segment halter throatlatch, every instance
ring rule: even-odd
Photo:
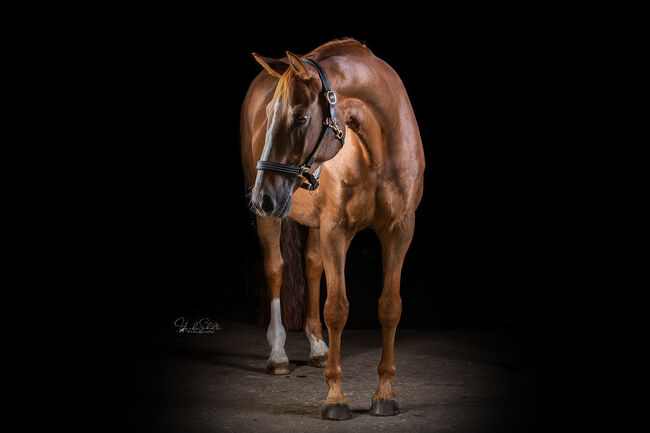
[[[336,123],[334,106],[337,101],[336,95],[330,87],[324,70],[319,64],[310,59],[302,59],[306,62],[312,65],[318,72],[329,108],[329,115],[325,120],[322,132],[316,146],[302,166],[298,166],[262,160],[258,161],[256,166],[257,170],[269,170],[297,176],[306,180],[309,183],[302,183],[299,187],[312,191],[317,190],[319,183],[318,181],[322,167],[322,164],[313,174],[309,171],[314,163],[324,144],[332,132],[340,142],[342,147],[344,144],[344,136],[343,132]]]

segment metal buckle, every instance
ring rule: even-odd
[[[333,129],[335,133],[335,137],[340,140],[343,136],[343,132],[338,126],[335,122],[333,122],[330,124]]]
[[[329,103],[332,105],[336,104],[337,100],[336,94],[331,90],[330,90],[326,92],[326,96]]]
[[[308,168],[304,165],[300,167],[301,170],[299,176],[300,177],[306,180],[307,180],[307,184],[309,184],[309,188],[308,190],[311,195],[314,196],[318,195],[318,187],[314,188],[314,186],[307,178],[303,173],[308,172],[309,168]],[[318,181],[316,181],[316,184],[319,185]]]

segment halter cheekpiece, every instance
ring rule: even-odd
[[[344,136],[343,132],[336,123],[334,104],[338,101],[336,95],[330,87],[326,74],[322,67],[317,63],[310,59],[302,59],[317,70],[322,83],[326,101],[329,107],[329,116],[325,118],[323,129],[316,146],[302,166],[298,166],[262,160],[258,161],[256,166],[257,170],[269,170],[297,176],[306,180],[309,183],[302,183],[299,187],[312,191],[317,190],[319,183],[318,181],[322,167],[322,163],[319,167],[313,174],[309,171],[314,163],[324,144],[331,133],[333,132],[343,147],[344,143]]]

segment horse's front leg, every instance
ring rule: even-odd
[[[321,278],[323,271],[323,264],[320,239],[320,230],[315,228],[310,228],[305,251],[305,270],[309,294],[309,299],[304,330],[310,344],[310,350],[309,361],[310,365],[317,367],[325,367],[328,356],[328,349],[327,344],[323,341],[320,314],[320,292]]]
[[[328,386],[328,392],[323,406],[322,417],[326,419],[342,420],[351,418],[348,401],[344,396],[342,390],[342,371],[340,358],[341,340],[341,335],[348,316],[348,303],[345,285],[344,268],[346,255],[352,236],[337,225],[321,224],[321,243],[323,255],[323,261],[327,284],[327,297],[324,307],[324,318],[328,331],[330,348],[324,375],[325,380]]]
[[[267,339],[272,349],[266,367],[267,374],[290,374],[289,361],[284,348],[286,333],[282,323],[281,313],[280,296],[284,264],[280,249],[281,221],[276,219],[267,218],[257,215],[257,221],[258,235],[264,251],[264,270],[271,300],[271,316],[269,326],[267,330]]]
[[[394,341],[397,325],[400,319],[402,308],[402,303],[400,295],[400,281],[403,262],[413,236],[414,226],[414,213],[409,213],[393,222],[385,229],[378,232],[382,246],[384,285],[378,304],[378,314],[382,329],[382,356],[378,367],[379,383],[377,391],[373,394],[370,415],[387,416],[399,414],[398,402],[393,389],[392,381],[396,371],[394,360]]]

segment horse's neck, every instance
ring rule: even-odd
[[[411,126],[403,123],[411,123],[412,110],[401,81],[395,72],[387,64],[370,55],[361,57],[353,56],[342,56],[338,58],[336,68],[339,72],[335,78],[336,82],[331,86],[343,97],[340,106],[346,127],[353,129],[367,147],[367,151],[373,155],[375,160],[388,154],[392,150],[400,148],[398,141],[403,140],[404,131]]]
[[[390,76],[391,69],[377,59],[371,56],[361,57],[351,56],[338,64],[343,73],[339,75],[341,87],[339,91],[345,96],[363,101],[379,120],[383,122],[388,120],[392,111],[397,109],[398,100],[393,97],[399,94],[399,89],[390,88],[395,77]]]

